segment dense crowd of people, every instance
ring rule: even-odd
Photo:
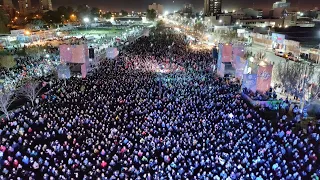
[[[12,50],[8,50],[13,57],[15,62],[15,65],[9,69],[7,68],[0,67],[0,77],[3,81],[0,84],[0,90],[5,89],[9,90],[13,90],[18,83],[25,77],[40,77],[45,76],[51,73],[55,68],[59,62],[58,56],[57,58],[58,49],[53,47],[47,47],[35,46],[33,47],[24,47],[20,49],[17,48]],[[29,54],[29,49],[38,49],[42,51],[41,54],[39,53],[35,56],[33,52]],[[21,56],[17,55],[17,51],[22,51],[25,55]],[[45,56],[48,54],[49,56]]]
[[[46,93],[40,95],[38,105],[33,108],[27,104],[20,111],[13,114],[10,120],[2,119],[0,125],[0,179],[71,179],[205,179],[287,179],[316,179],[320,177],[320,127],[310,124],[306,132],[301,129],[294,133],[283,117],[275,127],[268,121],[264,119],[241,98],[238,84],[216,76],[205,68],[211,67],[212,59],[209,52],[192,51],[188,48],[183,35],[172,34],[169,30],[160,32],[155,31],[148,37],[143,37],[126,47],[118,58],[101,62],[98,69],[85,79],[71,78],[65,83],[58,80],[46,86]],[[160,64],[167,62],[183,67],[183,71],[171,71],[167,73],[159,73],[148,65],[149,61]]]

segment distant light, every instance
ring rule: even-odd
[[[289,25],[285,25],[285,28],[289,27],[287,26]]]
[[[166,16],[170,13],[167,11],[165,11],[164,14]]]
[[[99,19],[96,17],[95,16],[94,21],[97,21]]]
[[[82,20],[86,23],[88,23],[90,21],[88,17],[86,17]]]
[[[222,23],[222,20],[220,18],[219,23]]]
[[[46,58],[49,58],[51,56],[48,54],[46,54]]]
[[[236,10],[231,11],[234,13]]]

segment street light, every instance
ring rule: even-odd
[[[90,21],[88,17],[86,17],[82,20],[85,22],[86,26],[86,31],[88,26],[89,21]]]
[[[98,19],[96,16],[94,19],[95,22],[99,20]]]
[[[82,20],[86,23],[88,23],[90,21],[89,18],[86,17]]]

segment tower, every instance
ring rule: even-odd
[[[25,15],[26,15],[30,12],[31,8],[31,0],[18,0],[19,10],[20,14]]]
[[[48,11],[53,10],[52,5],[52,1],[50,0],[39,0],[39,4],[41,12],[42,11]]]
[[[222,0],[204,0],[204,14],[207,16],[215,15],[221,13],[221,10]]]

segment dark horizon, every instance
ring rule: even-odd
[[[164,6],[164,10],[167,11],[173,12],[174,10],[178,10],[182,8],[184,3],[190,3],[194,5],[195,11],[201,11],[203,8],[203,4],[204,4],[203,0],[163,0],[159,1],[153,0],[137,0],[133,1],[123,0],[112,1],[96,0],[92,0],[88,2],[87,0],[67,0],[69,1],[61,0],[52,0],[53,6],[55,9],[60,6],[71,6],[75,8],[80,4],[86,4],[92,7],[97,7],[104,10],[111,11],[118,11],[122,9],[128,11],[144,11],[147,9],[148,5],[153,3],[153,2],[161,4]],[[222,9],[232,11],[230,10],[248,7],[252,7],[262,9],[271,9],[273,3],[277,0],[268,0],[261,2],[261,0],[223,0],[222,5]],[[320,0],[290,0],[287,2],[291,2],[291,7],[296,8],[300,6],[299,10],[308,9],[313,9],[316,7],[320,7]]]

